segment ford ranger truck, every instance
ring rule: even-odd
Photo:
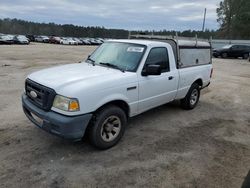
[[[70,64],[46,69],[30,74],[25,81],[25,91],[22,97],[22,104],[24,112],[30,121],[40,128],[48,132],[58,136],[76,141],[81,140],[86,133],[90,138],[91,143],[96,147],[100,149],[107,149],[117,144],[124,134],[127,122],[129,118],[137,115],[156,107],[175,100],[180,100],[183,108],[189,110],[195,108],[200,98],[200,90],[209,85],[212,73],[211,46],[209,42],[197,41],[173,40],[169,39],[161,42],[154,40],[111,40],[104,43],[100,46],[83,62],[75,64]]]

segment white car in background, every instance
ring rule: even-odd
[[[36,36],[35,38],[35,42],[39,42],[48,43],[49,42],[49,38],[46,36]]]
[[[73,40],[77,42],[78,45],[83,45],[84,43],[78,38],[73,38]]]
[[[13,36],[11,35],[7,35],[1,34],[0,37],[0,44],[13,44]]]
[[[77,45],[77,42],[71,38],[67,38],[63,37],[64,38],[61,38],[60,44],[69,45]]]

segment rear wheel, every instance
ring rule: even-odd
[[[222,53],[222,58],[227,58],[228,56],[228,54],[226,53]]]
[[[96,147],[100,149],[107,149],[117,144],[122,137],[125,131],[125,127],[127,122],[127,118],[125,112],[120,108],[116,106],[112,105],[108,106],[107,106],[96,113],[91,125],[90,130],[90,135],[89,133],[91,143]]]
[[[198,103],[200,96],[200,86],[196,83],[194,83],[189,90],[185,98],[181,100],[181,105],[183,109],[190,110],[195,108]]]
[[[247,53],[243,55],[243,59],[248,59],[249,58],[249,54]]]

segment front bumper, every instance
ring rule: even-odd
[[[41,109],[34,105],[28,98],[26,94],[22,94],[22,103],[24,112],[30,121],[40,128],[52,134],[68,139],[74,140],[76,141],[81,139],[84,135],[86,129],[92,116],[92,114],[88,114],[76,116],[66,116],[52,111],[48,111],[48,112]],[[41,120],[42,121],[37,121],[37,117]]]

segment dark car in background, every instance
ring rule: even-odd
[[[218,57],[226,58],[231,57],[235,58],[242,57],[244,59],[248,59],[249,57],[250,50],[250,46],[244,45],[227,45],[222,48],[220,49],[214,49],[213,52],[213,56],[217,58]]]
[[[33,35],[26,35],[26,36],[29,40],[31,42],[35,42],[35,37],[37,36]]]
[[[17,35],[13,37],[13,43],[16,44],[29,44],[30,42],[28,38],[26,36],[22,35]]]

